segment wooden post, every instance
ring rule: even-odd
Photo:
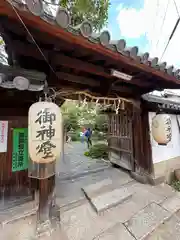
[[[28,137],[29,145],[29,154],[32,161],[32,167],[29,166],[29,169],[33,169],[31,175],[37,178],[39,183],[39,205],[38,214],[37,235],[41,235],[45,233],[51,233],[54,221],[53,220],[57,219],[59,211],[56,211],[55,200],[55,185],[56,163],[56,159],[60,157],[61,149],[59,149],[62,139],[62,129],[60,124],[62,121],[62,116],[59,107],[48,99],[51,99],[46,96],[48,92],[46,88],[44,91],[45,95],[45,101],[43,102],[34,103],[29,110],[29,133]]]
[[[53,215],[54,211],[53,213],[54,203],[53,205],[54,199],[55,181],[55,175],[45,179],[39,179],[39,203],[38,216],[37,235],[39,235],[43,234],[47,232],[48,233],[52,232],[53,227],[52,225]]]
[[[38,214],[39,222],[42,223],[45,221],[50,220],[51,220],[50,218],[51,216],[50,215],[51,209],[53,205],[53,198],[55,186],[55,176],[52,176],[52,177],[45,179],[40,179],[39,182],[39,210]]]

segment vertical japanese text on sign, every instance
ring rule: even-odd
[[[24,170],[28,168],[28,145],[27,141],[28,137],[28,129],[26,128],[16,128],[14,129],[13,130],[13,144],[12,161],[12,172],[14,172]]]
[[[38,123],[40,127],[40,131],[39,129],[37,132],[36,138],[41,140],[43,142],[39,144],[36,149],[37,149],[37,154],[42,153],[44,154],[43,158],[47,159],[45,158],[53,157],[52,148],[56,148],[56,145],[52,144],[51,140],[55,135],[55,128],[52,127],[52,123],[56,120],[56,115],[53,113],[52,113],[50,109],[46,108],[37,113],[37,118],[34,123]]]

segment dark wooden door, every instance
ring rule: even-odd
[[[109,123],[108,136],[109,154],[109,158],[111,162],[124,168],[128,170],[134,170],[133,151],[133,144],[132,123],[132,116],[126,111],[122,111],[118,114],[109,114]]]

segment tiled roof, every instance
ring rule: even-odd
[[[160,107],[163,108],[168,108],[178,110],[180,111],[180,101],[179,99],[164,97],[166,96],[159,96],[152,94],[148,94],[150,93],[142,95],[142,99],[143,99],[148,102],[159,104]]]
[[[33,91],[42,91],[44,87],[46,76],[44,73],[31,70],[23,69],[16,66],[16,67],[11,66],[7,66],[0,63],[0,87],[2,88],[15,89]],[[19,81],[22,82],[22,80],[26,82],[28,84],[26,85],[25,83],[25,89],[20,89],[21,85],[18,84]]]
[[[93,27],[91,23],[87,21],[82,22],[82,24],[75,26],[71,26],[71,17],[66,9],[62,8],[57,5],[55,5],[48,3],[48,0],[44,1],[45,0],[36,0],[34,5],[32,0],[10,0],[8,1],[20,10],[26,11],[30,11],[32,15],[38,16],[42,19],[50,24],[55,25],[73,34],[82,36],[95,44],[100,44],[114,52],[118,52],[119,54],[127,56],[132,59],[138,62],[149,66],[159,71],[161,71],[169,75],[173,76],[177,79],[180,79],[180,69],[175,69],[174,66],[168,66],[166,62],[159,62],[158,57],[150,58],[150,54],[148,52],[142,53],[139,52],[139,48],[136,46],[130,48],[126,46],[126,42],[123,38],[116,41],[111,40],[111,37],[109,31],[103,31],[98,34],[93,32]]]

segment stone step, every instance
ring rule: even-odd
[[[99,194],[104,193],[110,190],[112,190],[116,187],[114,187],[112,179],[108,178],[106,179],[105,179],[94,184],[91,184],[82,188],[82,190],[87,197],[87,198],[91,198],[96,196],[97,195],[101,195]]]
[[[120,187],[120,188],[112,190],[101,194],[97,196],[91,195],[92,194],[88,195],[86,192],[86,195],[91,204],[95,210],[98,214],[106,210],[116,206],[121,203],[122,203],[128,199],[132,197],[132,192],[129,191],[127,187]]]
[[[82,190],[87,197],[87,198],[91,198],[99,195],[103,193],[109,192],[118,188],[121,188],[122,186],[131,185],[131,183],[135,183],[133,182],[135,181],[128,176],[125,177],[127,178],[122,179],[119,181],[115,181],[115,180],[111,178],[107,178],[101,181],[99,181],[93,184],[87,185],[89,186],[82,187]]]
[[[126,228],[127,228],[132,235],[137,239],[140,240],[144,239],[150,234],[158,227],[169,218],[171,217],[172,213],[168,212],[168,211],[157,204],[155,203],[151,203],[144,208],[142,209],[138,212],[125,223]],[[155,238],[151,238],[154,240],[155,240]]]

